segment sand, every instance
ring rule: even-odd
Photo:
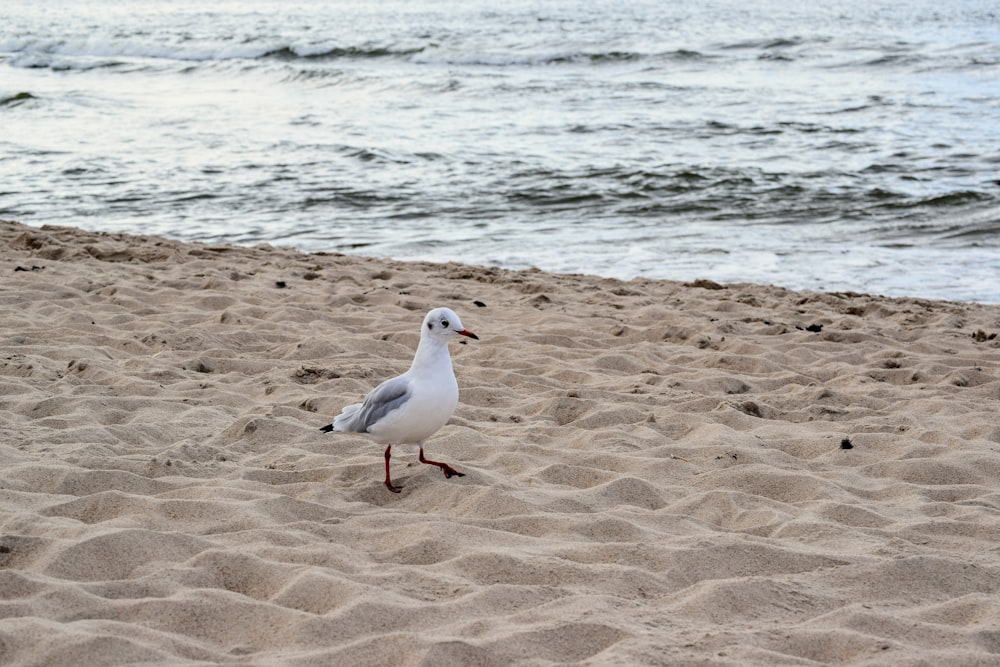
[[[999,665],[1000,644],[1000,306],[791,291],[770,286],[610,279],[296,252],[290,249],[218,246],[5,222],[0,234],[0,665],[234,664],[239,665]],[[404,491],[393,495],[382,485],[382,448],[360,436],[319,432],[341,408],[409,365],[425,311],[450,306],[482,340],[451,346],[462,395],[454,418],[428,442],[427,457],[448,461],[466,476],[447,479],[409,447],[394,447],[393,475]]]

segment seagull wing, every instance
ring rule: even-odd
[[[349,423],[344,423],[344,430],[361,433],[367,433],[376,424],[410,400],[412,393],[409,380],[404,375],[386,381],[379,385],[368,394],[358,408],[349,418]]]

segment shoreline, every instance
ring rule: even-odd
[[[999,658],[1000,575],[1000,305],[794,290],[762,285],[610,278],[211,244],[0,221],[0,266],[9,280],[0,303],[0,416],[6,428],[0,451],[0,649],[5,665],[77,664],[82,654],[104,664],[554,664],[988,664]],[[362,437],[329,437],[318,431],[340,408],[409,364],[423,313],[439,304],[452,307],[481,340],[451,348],[461,393],[455,416],[426,446],[467,475],[449,479],[416,463],[415,447],[393,448],[398,497],[382,486],[380,448]]]
[[[556,278],[588,279],[626,284],[635,283],[658,283],[689,288],[698,287],[709,290],[720,290],[758,287],[805,295],[823,294],[841,298],[864,298],[884,300],[992,307],[1000,307],[1000,303],[970,299],[954,299],[902,294],[889,294],[856,289],[797,288],[773,283],[745,281],[722,281],[694,274],[685,279],[663,278],[639,275],[629,278],[575,271],[563,272],[536,267],[509,268],[498,265],[402,258],[335,251],[314,251],[291,245],[273,245],[267,242],[249,244],[185,240],[173,237],[129,232],[117,232],[56,224],[31,225],[17,221],[0,219],[0,225],[15,225],[26,230],[45,230],[58,235],[63,232],[86,237],[90,242],[125,243],[129,238],[160,246],[171,244],[196,248],[239,249],[308,257],[334,257],[395,264],[411,265],[415,268],[452,267],[466,267],[483,271],[516,274],[542,274]],[[56,252],[55,259],[61,251],[54,248],[41,250],[42,259]],[[110,261],[122,261],[102,254],[97,250],[97,258]],[[148,259],[138,259],[133,261],[149,261],[160,256],[154,251]]]

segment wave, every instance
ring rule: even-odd
[[[992,218],[985,220],[980,220],[965,224],[953,226],[941,234],[943,238],[956,241],[960,241],[968,245],[997,247],[1000,243],[996,240],[1000,237],[1000,220]]]
[[[951,221],[968,219],[996,209],[997,197],[982,190],[960,190],[932,195],[918,194],[886,185],[874,187],[848,173],[822,172],[799,174],[750,168],[665,164],[641,169],[619,167],[572,170],[525,169],[508,174],[502,183],[496,181],[477,201],[487,197],[499,202],[499,207],[514,214],[528,210],[569,211],[581,219],[632,219],[683,216],[707,220],[778,224],[807,222],[811,225],[827,220],[928,220],[938,216]]]
[[[83,70],[132,66],[138,61],[204,63],[238,61],[278,61],[288,63],[314,63],[389,59],[404,60],[420,65],[482,66],[489,67],[539,67],[569,65],[609,65],[633,63],[663,64],[708,62],[731,58],[726,52],[757,51],[757,60],[792,62],[802,57],[814,59],[815,53],[802,54],[800,48],[829,40],[773,39],[711,45],[705,50],[683,47],[665,51],[558,49],[521,50],[515,46],[493,53],[452,49],[428,39],[406,44],[368,44],[294,43],[275,38],[190,40],[179,34],[171,40],[154,41],[137,37],[56,39],[19,38],[0,41],[0,60],[14,67]],[[934,66],[949,69],[968,67],[990,68],[1000,61],[997,54],[980,49],[968,54],[955,54],[950,58],[936,58],[895,48],[880,51],[874,48],[845,45],[831,52],[842,55],[819,67],[830,69],[871,68],[914,68]]]
[[[289,63],[307,63],[391,59],[407,60],[415,64],[506,67],[511,66],[603,65],[647,61],[655,63],[707,60],[714,57],[692,49],[681,48],[669,51],[648,53],[628,50],[580,50],[521,53],[514,49],[494,53],[452,51],[431,41],[404,45],[386,44],[342,45],[323,43],[298,44],[261,39],[238,42],[234,40],[208,41],[186,41],[180,36],[174,41],[145,41],[134,38],[114,39],[11,39],[0,43],[0,58],[15,67],[83,70],[121,67],[137,61],[187,62],[278,61]]]
[[[0,44],[0,52],[10,66],[26,68],[76,69],[83,70],[121,66],[132,60],[175,61],[218,61],[257,58],[273,49],[247,44],[205,43],[178,44],[138,41],[132,39],[112,40],[80,39],[44,40],[28,39],[10,40]]]
[[[491,54],[450,52],[445,49],[427,49],[412,60],[417,63],[423,64],[501,67],[540,67],[566,65],[611,65],[623,63],[648,62],[655,64],[669,62],[706,60],[713,57],[698,51],[682,48],[664,52],[646,52],[622,50],[594,51],[577,50],[571,51],[540,52],[524,54],[513,52]]]
[[[10,107],[22,105],[32,100],[37,99],[35,95],[27,92],[20,92],[12,95],[0,96],[0,107]]]
[[[982,204],[994,204],[997,198],[989,193],[971,190],[961,190],[940,195],[920,199],[913,205],[926,207],[939,208],[962,207],[969,205]]]
[[[179,38],[177,43],[140,41],[134,39],[108,40],[74,39],[54,39],[50,40],[20,39],[0,42],[0,54],[5,54],[16,66],[43,66],[56,58],[66,61],[76,59],[80,67],[91,66],[96,62],[119,62],[123,59],[171,60],[176,61],[221,61],[266,59],[315,61],[324,60],[407,57],[422,52],[423,46],[400,48],[389,46],[331,46],[327,44],[309,44],[301,45],[277,43],[264,40],[240,42],[226,40],[187,42]]]
[[[373,47],[328,47],[310,48],[283,46],[263,53],[260,57],[290,61],[303,60],[311,61],[328,60],[403,58],[423,52],[425,47],[397,48],[377,46]]]
[[[748,39],[720,45],[720,48],[726,50],[772,50],[799,47],[812,41],[824,43],[830,40],[827,38],[818,38],[813,40],[809,40],[799,37],[791,37],[789,38],[779,37],[774,38]]]

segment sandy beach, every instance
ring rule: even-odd
[[[407,263],[266,247],[230,247],[0,222],[0,565],[0,664],[7,665],[904,665],[1000,665],[1000,306],[794,291],[761,285],[609,279],[448,264]],[[455,416],[427,444],[427,453],[466,473],[450,479],[417,461],[416,447],[394,448],[393,474],[402,494],[384,488],[382,448],[361,436],[319,432],[341,408],[410,365],[423,315],[434,306],[449,306],[481,340],[451,347],[461,393]]]

